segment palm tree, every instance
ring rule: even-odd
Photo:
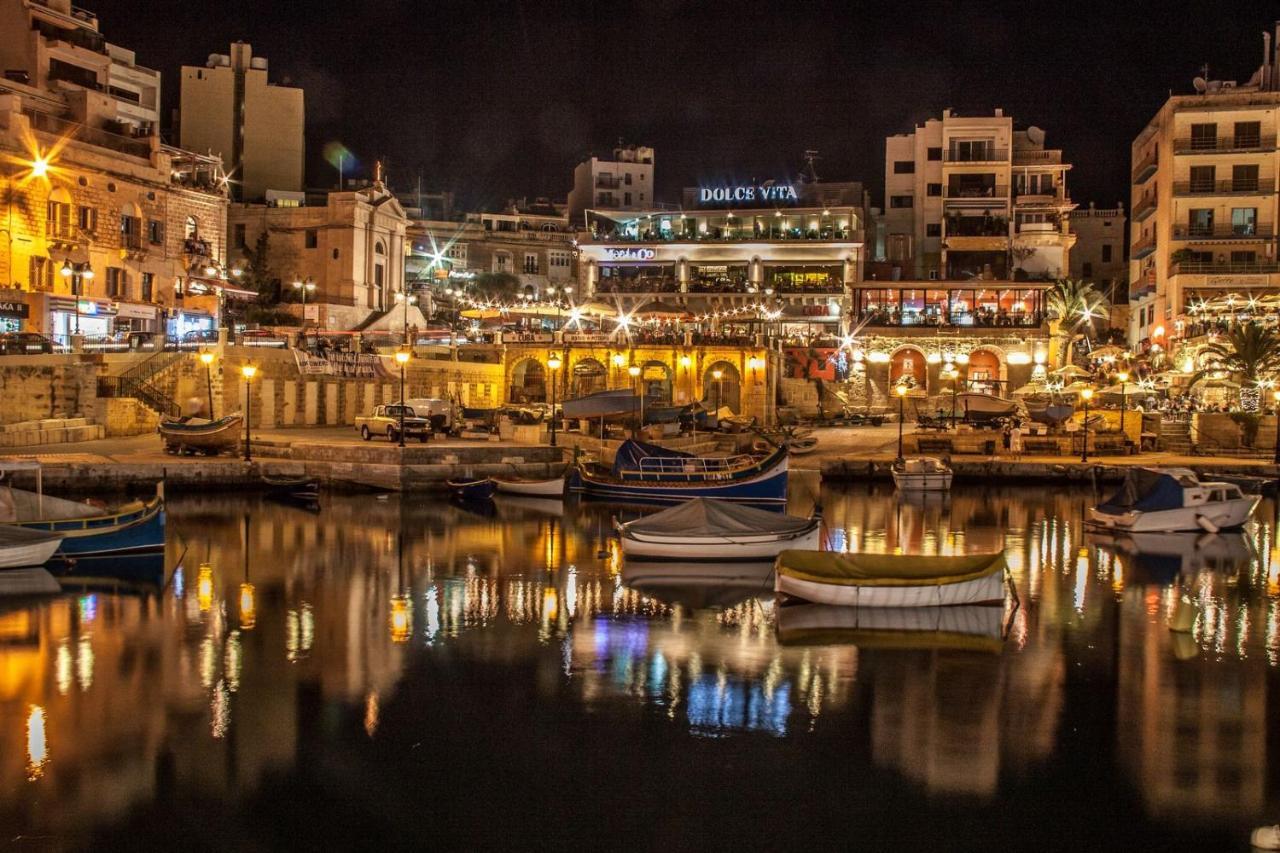
[[[1050,318],[1057,321],[1060,331],[1067,332],[1061,351],[1063,365],[1071,363],[1071,349],[1074,336],[1082,332],[1087,338],[1094,331],[1096,321],[1107,316],[1109,305],[1107,299],[1093,284],[1079,280],[1061,279],[1047,292],[1046,307]]]
[[[1256,385],[1260,380],[1269,378],[1280,371],[1280,333],[1256,323],[1234,325],[1226,334],[1225,341],[1211,343],[1201,348],[1201,354],[1216,356],[1218,360],[1209,368],[1200,370],[1191,378],[1191,387],[1211,373],[1225,371],[1245,383]]]

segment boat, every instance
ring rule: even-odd
[[[456,480],[446,480],[447,484],[453,495],[464,500],[473,501],[486,500],[492,498],[497,489],[497,485],[490,477],[480,479]]]
[[[1134,532],[1206,531],[1211,533],[1238,528],[1244,525],[1260,501],[1260,496],[1244,494],[1237,484],[1217,481],[1201,481],[1193,471],[1183,468],[1135,468],[1127,471],[1123,485],[1113,496],[1089,511],[1089,522],[1106,529]]]
[[[972,423],[987,423],[1002,417],[1006,417],[1016,414],[1019,409],[1019,404],[1014,401],[987,394],[976,392],[963,392],[955,396],[955,403],[963,413],[963,420]]]
[[[813,645],[846,644],[865,649],[947,649],[998,653],[1002,645],[1002,608],[982,605],[964,605],[944,607],[853,607],[806,603],[792,603],[777,609],[776,623],[779,642],[784,645]]]
[[[754,597],[767,597],[771,591],[773,568],[771,563],[762,561],[750,562],[683,563],[663,561],[624,562],[621,572],[623,585],[671,605],[678,604],[688,609],[728,608]]]
[[[866,607],[919,607],[1003,603],[1005,563],[1002,552],[945,556],[931,555],[844,553],[794,550],[781,552],[775,563],[775,591],[780,595],[820,604]]]
[[[59,533],[28,529],[10,524],[0,524],[0,569],[7,569],[23,567],[42,566],[52,558],[63,538]]]
[[[565,487],[565,476],[541,479],[535,478],[507,477],[495,477],[491,478],[495,484],[498,492],[504,494],[543,497],[552,497],[559,498],[563,496]]]
[[[611,389],[565,400],[560,404],[562,415],[565,419],[592,419],[604,417],[614,417],[638,413],[640,406],[640,398],[630,389]]]
[[[952,469],[943,461],[934,457],[909,457],[899,462],[895,462],[892,468],[892,475],[896,487],[903,491],[948,491],[951,487],[953,475]]]
[[[1028,415],[1032,421],[1055,427],[1059,426],[1071,418],[1075,411],[1075,405],[1067,403],[1055,403],[1051,402],[1043,403],[1028,401],[1024,401],[1026,406]]]
[[[623,554],[630,559],[698,561],[702,560],[723,561],[772,560],[782,551],[790,549],[817,549],[820,535],[820,516],[818,512],[806,520],[771,511],[710,498],[694,498],[681,504],[626,523],[615,522]]]
[[[285,497],[304,502],[311,502],[319,499],[319,478],[303,475],[271,474],[260,474],[260,479],[270,495],[278,497]]]
[[[802,455],[810,453],[816,450],[818,445],[818,437],[810,432],[805,434],[798,432],[786,441],[786,445],[791,455]]]
[[[751,504],[786,504],[788,472],[788,455],[785,448],[776,448],[768,454],[748,454],[726,457],[702,457],[628,439],[618,448],[612,467],[606,467],[596,463],[578,462],[569,471],[569,489],[591,497],[623,502],[648,503],[684,502],[696,497],[711,497]]]
[[[212,421],[200,418],[193,418],[183,421],[162,421],[158,427],[166,452],[185,454],[199,452],[208,455],[215,455],[236,446],[240,440],[243,417],[237,413]]]

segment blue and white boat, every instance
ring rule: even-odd
[[[684,502],[697,496],[761,505],[784,505],[787,499],[788,455],[785,448],[778,448],[766,455],[742,455],[726,457],[702,457],[629,439],[619,447],[612,467],[580,463],[573,466],[568,475],[569,489],[592,497],[621,502],[654,503]]]

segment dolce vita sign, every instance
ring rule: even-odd
[[[700,204],[711,204],[715,203],[738,204],[765,203],[769,204],[784,203],[795,203],[799,199],[793,184],[749,184],[720,187],[700,187],[698,196]]]

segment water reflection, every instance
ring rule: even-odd
[[[530,684],[530,719],[549,713],[568,730],[599,720],[618,732],[659,730],[662,737],[735,745],[743,773],[761,780],[777,769],[755,743],[784,743],[791,762],[814,763],[834,750],[854,766],[889,774],[922,798],[963,796],[998,819],[1002,789],[1050,802],[1062,777],[1119,796],[1136,791],[1147,821],[1197,822],[1232,830],[1276,815],[1267,734],[1280,651],[1280,568],[1270,502],[1244,535],[1103,539],[1083,530],[1085,492],[1062,490],[957,491],[943,500],[900,502],[889,489],[823,490],[827,546],[835,549],[937,553],[1005,549],[1021,607],[866,613],[836,608],[774,606],[767,567],[624,565],[609,533],[612,508],[541,501],[499,502],[489,516],[447,503],[334,497],[317,513],[232,497],[178,495],[171,503],[167,572],[156,581],[139,579],[0,610],[0,830],[77,839],[173,792],[234,803],[315,752],[398,738],[407,722],[396,698],[407,690],[450,704],[487,672]],[[1114,757],[1114,768],[1072,778],[1081,751]],[[1173,633],[1168,626],[1178,607],[1190,608],[1189,632]],[[485,720],[475,720],[473,749],[484,750]],[[32,790],[52,808],[26,809]],[[422,682],[422,664],[448,678]]]

